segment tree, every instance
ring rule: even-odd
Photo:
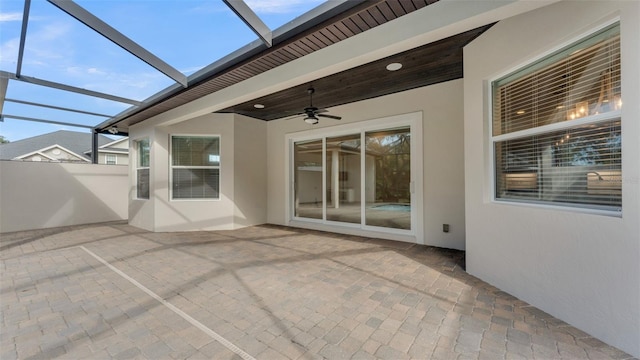
[[[8,143],[11,141],[7,139],[4,136],[0,135],[0,144]]]

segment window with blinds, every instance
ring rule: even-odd
[[[619,24],[615,24],[545,58],[493,82],[492,87],[493,108],[491,138],[494,152],[495,170],[495,199],[500,200],[534,202],[620,211],[622,203],[621,130],[621,109],[622,105]]]
[[[149,176],[150,162],[150,146],[149,139],[143,139],[135,142],[136,146],[136,153],[137,157],[136,164],[136,195],[137,199],[149,199],[150,180]]]
[[[117,155],[113,154],[105,154],[105,163],[109,165],[116,165],[117,163]]]
[[[172,199],[219,199],[220,181],[220,136],[186,136],[174,135],[171,137]]]

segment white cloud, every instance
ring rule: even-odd
[[[23,16],[23,14],[19,12],[15,12],[11,13],[0,13],[0,22],[20,21],[22,20]]]
[[[2,68],[6,67],[10,64],[16,64],[18,56],[19,40],[18,38],[14,38],[7,41],[1,44],[0,45],[0,63],[2,64]]]
[[[49,67],[53,59],[59,59],[64,58],[66,54],[69,54],[70,48],[67,39],[71,29],[70,24],[58,23],[53,23],[42,27],[37,27],[31,26],[29,34],[25,43],[25,49],[24,63],[41,67]],[[4,67],[10,64],[14,65],[17,61],[20,38],[16,36],[5,41],[0,44],[0,61]],[[2,13],[0,16],[0,22],[9,21],[16,21],[22,19],[22,13]]]
[[[86,69],[86,73],[94,75],[106,75],[106,72],[103,71],[97,68],[93,67]]]
[[[64,23],[54,23],[44,26],[28,36],[25,45],[25,61],[33,65],[50,67],[53,63],[52,60],[62,60],[68,58],[73,52],[73,47],[68,39],[71,32],[71,28],[70,24]]]

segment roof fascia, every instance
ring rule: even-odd
[[[89,160],[85,157],[74,152],[58,144],[54,144],[40,149],[27,154],[16,157],[16,159],[31,156],[36,154],[40,154],[46,156],[44,157],[50,158],[50,157],[44,154],[43,153],[43,152],[56,148],[60,149],[66,152],[87,162],[89,162]],[[53,160],[57,160],[59,159],[55,159],[51,158]]]
[[[367,0],[333,0],[326,2],[273,31],[273,44],[281,43],[327,20],[360,4]],[[266,45],[260,40],[255,40],[248,44],[199,70],[188,77],[188,83],[192,85],[206,80],[252,57],[267,49]],[[131,107],[97,125],[96,130],[101,131],[115,125],[129,116],[180,92],[183,88],[176,83],[147,98],[138,107]]]
[[[128,137],[123,137],[125,138],[115,140],[99,147],[100,149],[112,146],[119,143],[124,141],[128,141]]]
[[[128,155],[128,150],[118,150],[102,149],[98,149],[98,153],[111,153],[124,155]],[[83,152],[86,154],[90,154],[91,152],[91,150],[90,150]]]
[[[318,78],[330,75],[424,45],[522,13],[546,6],[559,0],[524,1],[520,0],[490,1],[458,0],[456,1],[440,1],[364,32],[324,48],[253,77],[178,107],[166,111],[144,121],[150,126],[169,125],[221,110],[231,106],[295,86],[310,82]]]
[[[57,159],[51,157],[39,151],[38,151],[23,155],[16,157],[12,160],[23,160],[31,156],[38,155],[46,158],[52,161],[57,161]]]

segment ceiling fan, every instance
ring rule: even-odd
[[[312,87],[306,90],[309,95],[309,107],[304,108],[303,112],[296,115],[297,116],[304,115],[304,121],[309,124],[313,125],[318,123],[319,121],[318,117],[331,118],[329,119],[341,120],[343,117],[328,114],[324,114],[329,110],[318,108],[313,105],[313,94],[315,93],[315,89]]]

